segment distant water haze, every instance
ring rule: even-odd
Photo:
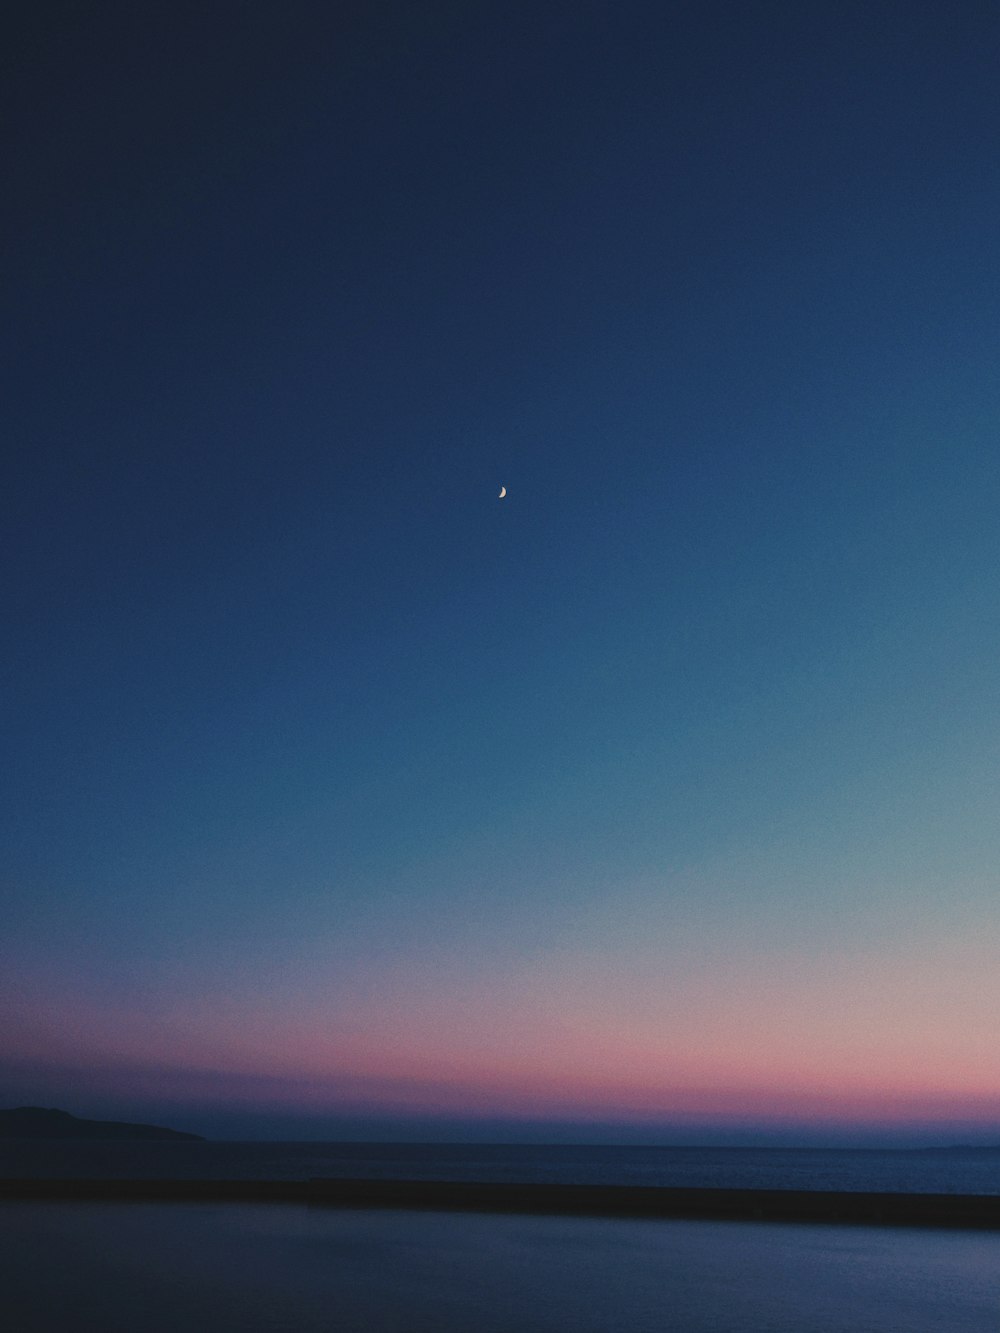
[[[0,1141],[0,1179],[263,1180],[357,1179],[669,1187],[913,1194],[1000,1195],[1000,1147],[885,1149],[629,1146],[624,1144],[403,1142],[108,1140],[21,1141]]]

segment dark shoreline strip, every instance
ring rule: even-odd
[[[315,1179],[307,1181],[187,1180],[86,1180],[0,1179],[0,1200],[97,1201],[252,1202],[292,1203],[334,1207],[421,1209],[510,1213],[643,1218],[684,1218],[841,1223],[955,1228],[1000,1229],[1000,1195],[906,1194],[814,1191],[490,1183],[424,1181]]]

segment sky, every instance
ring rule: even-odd
[[[410,3],[222,3],[24,7],[5,44],[2,597],[0,1104],[40,1104],[232,1137],[533,1139],[665,1142],[1000,1142],[1000,375],[999,12],[991,0]]]

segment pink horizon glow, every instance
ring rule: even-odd
[[[995,1024],[988,1020],[999,999],[991,943],[959,938],[946,947],[916,938],[905,947],[802,961],[750,955],[698,971],[675,961],[668,970],[655,956],[569,948],[515,972],[425,971],[385,964],[354,997],[351,972],[335,991],[326,976],[306,967],[280,975],[264,1001],[246,976],[211,977],[186,991],[147,992],[131,1003],[108,991],[27,971],[7,982],[22,1020],[7,1033],[7,1058],[35,1071],[46,1086],[101,1087],[120,1095],[321,1114],[408,1114],[614,1121],[639,1124],[673,1121],[933,1122],[958,1119],[984,1125],[1000,1121],[1000,1071],[994,1057]]]

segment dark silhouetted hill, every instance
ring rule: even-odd
[[[172,1140],[205,1141],[201,1136],[151,1125],[82,1119],[60,1110],[35,1107],[21,1107],[8,1110],[0,1110],[0,1138],[119,1140]]]

